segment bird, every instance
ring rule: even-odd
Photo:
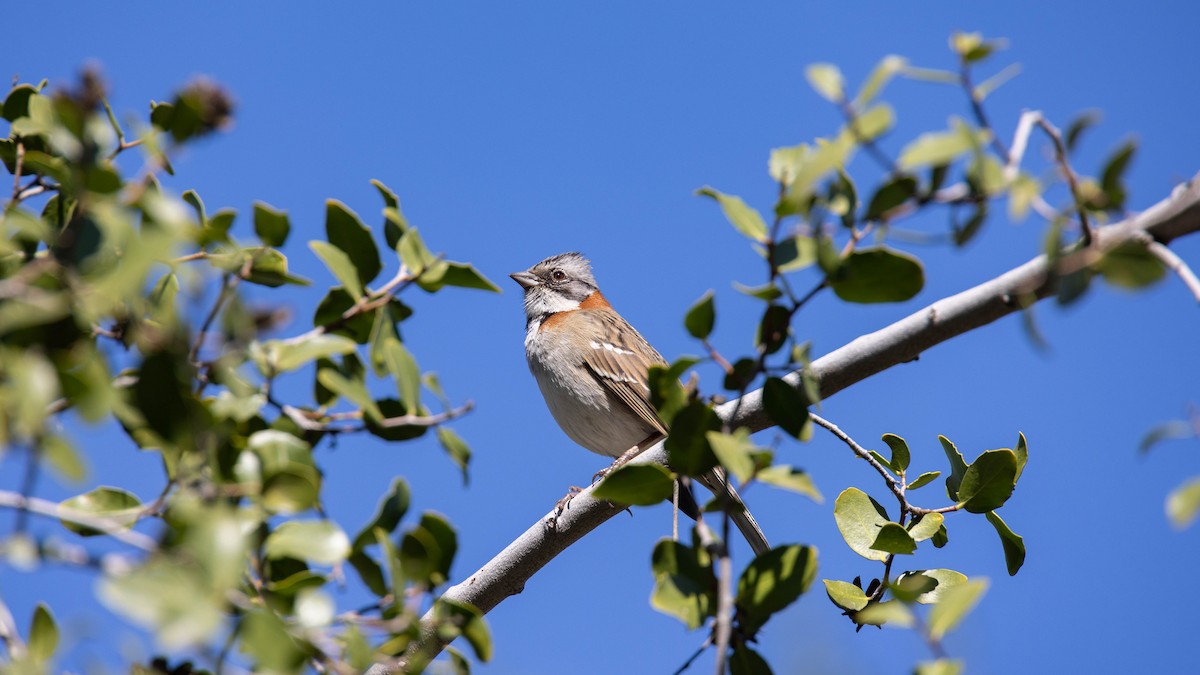
[[[523,288],[526,329],[524,345],[527,362],[553,418],[572,441],[593,452],[616,460],[612,469],[666,437],[669,431],[658,415],[650,399],[648,370],[652,365],[668,365],[665,360],[632,325],[613,309],[598,287],[589,261],[577,251],[548,257],[528,269],[508,275]],[[771,549],[766,537],[719,466],[697,479],[718,496],[725,495],[732,519],[757,556]],[[681,507],[689,516],[699,519],[699,511],[687,492],[689,507]]]

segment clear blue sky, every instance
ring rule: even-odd
[[[115,109],[138,113],[196,73],[227,85],[238,102],[236,127],[181,156],[170,190],[197,189],[210,209],[231,205],[245,216],[256,198],[289,211],[294,229],[287,250],[297,271],[324,284],[330,280],[304,242],[321,236],[324,198],[339,198],[374,223],[380,208],[370,178],[390,184],[432,248],[475,264],[506,290],[501,296],[463,291],[405,297],[418,311],[403,331],[424,369],[436,369],[452,399],[474,399],[478,409],[455,426],[476,450],[468,487],[431,440],[391,446],[363,437],[318,449],[329,512],[352,531],[365,521],[395,473],[414,484],[414,509],[441,511],[459,528],[458,581],[547,511],[568,485],[584,483],[604,463],[568,441],[549,417],[523,359],[520,293],[505,275],[565,249],[585,251],[609,300],[668,358],[698,350],[682,328],[682,313],[704,291],[715,288],[719,313],[715,342],[728,355],[749,350],[756,302],[733,292],[731,281],[760,282],[762,264],[696,188],[708,183],[769,209],[768,150],[834,132],[838,115],[804,83],[803,67],[813,61],[837,62],[855,85],[883,55],[895,53],[928,67],[953,67],[946,37],[957,28],[1010,38],[1011,44],[984,72],[1018,61],[1025,70],[988,101],[994,123],[1008,137],[1022,108],[1039,108],[1061,126],[1085,108],[1103,109],[1105,122],[1085,139],[1078,168],[1092,173],[1114,145],[1133,133],[1142,143],[1131,172],[1131,209],[1145,208],[1200,168],[1194,33],[1200,14],[1193,3],[996,3],[720,3],[389,3],[328,5],[312,12],[301,3],[89,4],[25,14],[45,29],[9,26],[0,73],[63,83],[86,61],[98,61],[112,82]],[[1010,579],[995,534],[981,517],[950,516],[950,547],[918,553],[913,568],[948,567],[993,580],[983,603],[945,646],[975,673],[1181,671],[1194,663],[1200,527],[1176,533],[1162,514],[1166,492],[1200,469],[1196,443],[1176,443],[1140,459],[1135,447],[1146,429],[1198,400],[1200,313],[1176,278],[1144,294],[1100,290],[1065,312],[1047,304],[1037,314],[1053,351],[1037,353],[1014,317],[969,334],[836,396],[822,413],[869,446],[887,431],[908,438],[919,470],[944,469],[936,434],[949,435],[970,458],[987,448],[1012,446],[1019,429],[1029,437],[1031,462],[1004,516],[1029,547],[1026,567]],[[658,506],[614,519],[559,558],[489,616],[497,644],[490,674],[673,672],[704,638],[650,608],[649,550],[669,529],[669,510]],[[1039,248],[1042,223],[1010,224],[998,207],[984,234],[965,250],[907,247],[927,262],[928,287],[908,304],[860,307],[820,297],[795,324],[819,354],[1029,259]],[[779,672],[901,673],[929,653],[911,631],[854,631],[817,587],[767,627],[761,648]],[[851,553],[836,533],[831,499],[852,483],[888,499],[873,475],[840,444],[820,433],[808,445],[784,444],[779,459],[808,468],[827,500],[823,506],[761,486],[747,497],[772,542],[818,545],[824,579],[878,575],[878,566]],[[26,575],[3,566],[0,591],[24,627],[35,601],[48,601],[63,622],[71,669],[111,660],[119,645],[145,644],[142,633],[110,617],[92,598],[94,574],[71,569]],[[105,429],[89,436],[93,473],[84,487],[43,482],[41,495],[60,499],[100,483],[132,486],[144,499],[156,495],[157,462]],[[967,113],[956,90],[900,81],[886,90],[900,120],[885,149]],[[299,319],[285,334],[300,332],[322,290],[283,295]],[[0,461],[0,486],[12,488],[19,463]],[[852,167],[867,185],[877,173],[862,155]],[[940,215],[911,224],[925,231],[945,231]],[[1200,240],[1176,248],[1200,266]],[[363,598],[353,583],[338,599],[347,607]]]

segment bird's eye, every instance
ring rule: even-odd
[[[563,270],[559,269],[554,269],[551,273],[551,277],[553,281],[560,282],[566,280],[567,274]]]

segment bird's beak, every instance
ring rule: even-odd
[[[528,289],[540,284],[540,282],[536,276],[528,272],[522,271],[524,272],[516,272],[508,275],[524,289]]]

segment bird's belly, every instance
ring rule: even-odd
[[[624,404],[600,385],[592,389],[568,385],[544,370],[534,365],[532,369],[551,414],[562,429],[572,440],[592,452],[611,457],[617,457],[650,436],[655,431],[630,412],[624,409]]]

